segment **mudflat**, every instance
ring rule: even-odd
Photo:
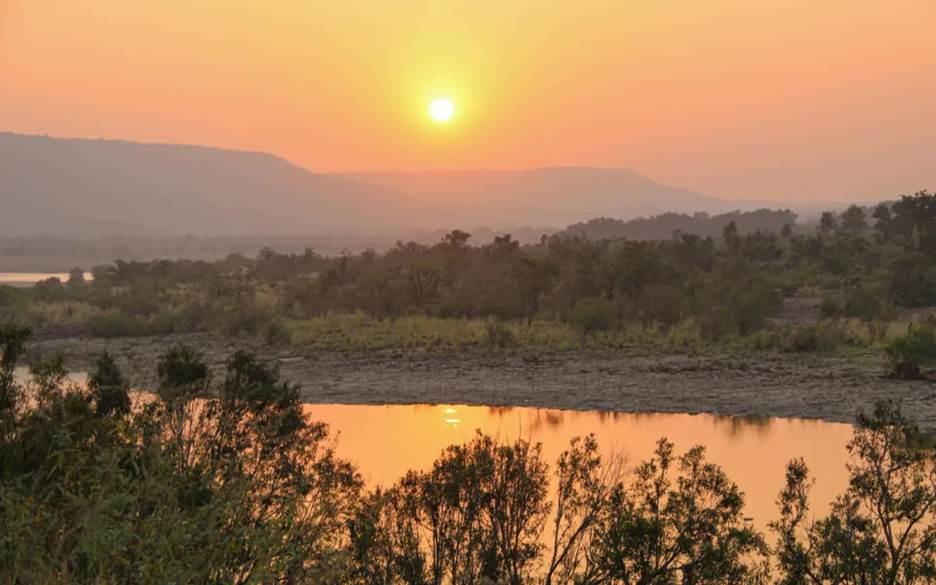
[[[886,377],[884,362],[872,356],[836,356],[787,354],[701,355],[648,355],[639,348],[559,352],[532,355],[513,351],[468,351],[458,352],[395,350],[346,352],[305,349],[297,346],[271,347],[250,340],[228,339],[206,333],[135,338],[48,338],[35,340],[29,347],[32,358],[62,353],[71,370],[86,370],[102,351],[111,353],[137,388],[152,388],[157,384],[156,358],[173,344],[184,343],[198,349],[214,370],[220,370],[230,354],[241,348],[279,364],[283,378],[300,386],[305,400],[314,403],[381,404],[448,403],[630,412],[683,412],[738,416],[812,418],[851,423],[858,412],[869,409],[877,399],[893,399],[926,430],[936,430],[936,384],[926,381],[901,381]]]

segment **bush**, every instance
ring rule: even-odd
[[[842,311],[845,316],[859,318],[865,321],[870,321],[878,317],[882,313],[883,304],[881,297],[881,292],[870,286],[862,286],[850,289],[846,294]]]
[[[814,352],[819,351],[821,347],[819,335],[816,326],[801,326],[793,329],[784,346],[785,350],[793,352]]]
[[[885,350],[891,361],[892,374],[899,378],[910,379],[921,377],[921,368],[936,364],[936,327],[929,323],[915,325],[911,323],[907,334],[892,341]]]
[[[836,298],[827,295],[822,298],[820,306],[820,313],[821,317],[827,319],[841,316],[842,312],[842,308]]]
[[[507,348],[516,346],[517,341],[515,336],[505,323],[490,318],[485,324],[485,343],[488,347],[501,348]]]
[[[218,326],[223,334],[235,337],[242,335],[255,336],[264,334],[275,319],[271,310],[255,305],[236,306],[221,314]]]
[[[615,321],[613,308],[607,300],[593,297],[587,297],[580,300],[576,303],[569,316],[569,324],[580,333],[587,335],[599,331],[605,331],[611,328]]]
[[[702,333],[700,325],[695,320],[690,318],[671,328],[667,335],[667,341],[671,350],[684,351],[698,351],[703,345]]]
[[[91,317],[87,324],[88,333],[92,336],[106,338],[141,335],[142,331],[141,323],[134,317],[118,311],[108,311]]]

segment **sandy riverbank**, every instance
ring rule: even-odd
[[[225,359],[239,347],[279,363],[283,377],[300,385],[306,401],[320,403],[378,404],[437,403],[531,406],[567,409],[636,412],[701,412],[724,415],[816,418],[840,422],[852,422],[856,413],[882,398],[895,398],[926,430],[936,430],[936,384],[928,382],[903,382],[883,377],[884,366],[877,359],[795,355],[721,356],[641,355],[636,351],[587,351],[532,356],[488,352],[434,353],[393,351],[343,353],[304,350],[296,347],[270,348],[254,343],[198,334],[140,338],[94,339],[72,338],[36,340],[30,346],[31,357],[63,352],[71,370],[86,370],[94,356],[105,350],[114,355],[137,387],[153,387],[156,381],[156,358],[172,344],[183,342],[199,349],[213,369],[221,370]]]

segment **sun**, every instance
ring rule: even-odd
[[[452,100],[446,97],[439,97],[431,101],[429,108],[430,117],[435,121],[439,123],[444,123],[450,121],[454,115],[455,111],[455,106]]]

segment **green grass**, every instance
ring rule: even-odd
[[[704,338],[697,323],[690,319],[670,328],[632,325],[584,334],[570,324],[548,319],[503,322],[484,318],[437,318],[418,315],[380,319],[357,313],[332,314],[302,319],[281,318],[268,298],[256,305],[271,325],[249,334],[272,339],[269,332],[274,324],[277,342],[303,347],[344,351],[388,350],[453,351],[472,349],[542,353],[595,349],[624,349],[637,354],[774,353],[801,354],[822,353],[831,355],[850,356],[880,353],[895,339],[906,333],[908,320],[897,320],[867,322],[856,319],[838,319],[824,320],[814,325],[775,325],[743,337],[730,337],[714,340]],[[70,326],[95,336],[148,335],[197,329],[224,332],[232,316],[196,319],[185,312],[185,304],[167,308],[147,318],[124,318],[114,310],[102,310],[83,302],[66,301],[54,303],[36,303],[12,311],[38,329]],[[236,312],[241,319],[249,316]]]

